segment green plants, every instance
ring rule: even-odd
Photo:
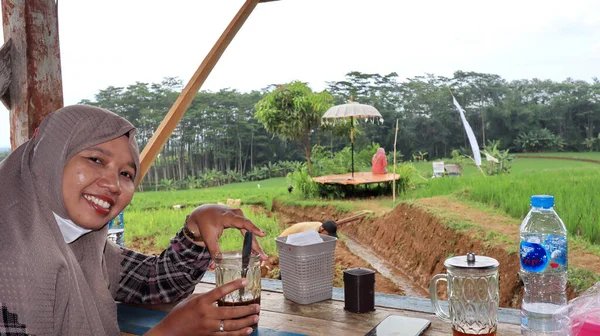
[[[302,168],[292,173],[288,173],[288,180],[290,184],[294,186],[294,189],[298,191],[304,198],[314,197],[319,195],[319,185],[311,179],[307,166]]]
[[[514,159],[514,155],[509,154],[509,149],[501,150],[499,148],[500,144],[500,140],[488,140],[488,143],[485,147],[484,153],[486,156],[488,163],[487,171],[488,175],[508,174],[511,170],[511,164]]]

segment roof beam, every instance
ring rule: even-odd
[[[258,3],[272,0],[246,0],[245,2],[202,62],[165,117],[148,143],[143,149],[140,160],[140,169],[138,183],[140,183],[152,164],[190,105],[195,96],[232,40],[243,25]]]

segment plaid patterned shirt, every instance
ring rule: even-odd
[[[205,272],[210,262],[211,258],[207,248],[196,245],[184,236],[182,229],[171,241],[170,246],[158,256],[149,256],[124,248],[122,250],[124,257],[122,264],[121,278],[116,297],[116,301],[131,303],[147,303],[151,304],[172,302],[180,300],[193,292],[195,285]]]
[[[152,304],[178,301],[192,293],[197,282],[203,275],[208,267],[211,257],[207,248],[196,245],[184,236],[182,229],[171,239],[169,247],[158,256],[148,256],[122,247],[123,256],[121,278],[115,300],[130,303],[147,303]],[[8,307],[0,302],[0,335],[17,336],[27,335],[26,326],[20,323],[17,315],[10,312]]]

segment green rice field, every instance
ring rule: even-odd
[[[495,176],[484,176],[472,165],[465,165],[462,176],[431,179],[432,166],[431,162],[423,162],[414,164],[423,178],[417,178],[415,187],[400,197],[405,200],[444,195],[453,195],[459,198],[477,202],[499,210],[515,218],[522,219],[529,209],[529,197],[534,194],[550,194],[556,197],[556,210],[567,226],[570,234],[577,234],[590,243],[600,244],[600,222],[598,212],[600,205],[600,194],[595,187],[600,185],[600,164],[565,160],[516,158],[513,162],[511,174]],[[259,204],[270,209],[274,199],[289,204],[317,205],[330,204],[345,210],[353,209],[350,201],[310,200],[303,200],[296,194],[288,194],[286,178],[276,178],[262,181],[232,184],[220,187],[190,190],[147,192],[137,193],[131,205],[126,209],[125,220],[128,229],[126,239],[150,237],[155,241],[157,247],[163,248],[167,246],[172,235],[180,229],[187,213],[197,205],[208,203],[225,202],[229,198],[241,198],[244,205]],[[280,229],[276,219],[253,213],[251,208],[243,207],[244,213],[263,229],[268,232],[268,236],[260,241],[267,253],[274,253],[274,240]],[[221,241],[224,250],[235,249],[241,245],[241,235],[235,230],[227,230]],[[592,154],[600,158],[600,153],[560,153],[566,156],[573,155],[592,158]],[[174,210],[172,205],[182,205],[186,207],[181,210]],[[384,198],[381,204],[389,205],[390,201]]]

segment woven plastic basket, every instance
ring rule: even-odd
[[[288,237],[280,237],[276,238],[276,243],[279,255],[279,260],[283,291],[284,297],[299,304],[308,304],[325,300],[331,299],[334,276],[334,255],[337,238],[326,235],[320,235],[324,242],[311,245],[303,246],[294,246],[286,243]]]

